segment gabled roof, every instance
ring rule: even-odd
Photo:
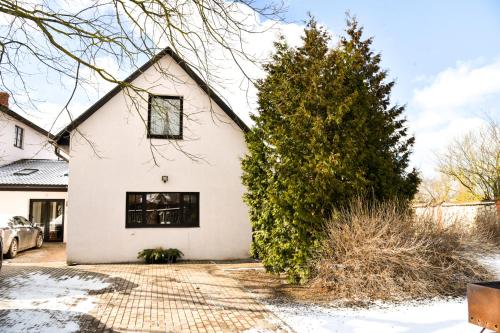
[[[205,81],[191,69],[188,63],[187,63],[169,47],[167,47],[160,52],[125,79],[123,82],[130,83],[142,74],[162,58],[167,55],[173,58],[176,63],[185,71],[212,100],[245,132],[249,130],[248,126],[243,122],[215,91],[213,91]],[[56,135],[57,143],[65,145],[69,143],[69,133],[92,115],[113,97],[119,93],[124,88],[118,84],[110,91]]]
[[[2,112],[7,115],[17,120],[22,123],[38,132],[44,136],[48,137],[52,139],[55,137],[47,131],[32,122],[20,115],[14,111],[2,105],[0,105],[0,112]]]
[[[0,167],[0,190],[20,190],[55,189],[66,190],[68,183],[68,164],[66,161],[42,159],[22,159]],[[28,170],[24,176],[22,170]]]

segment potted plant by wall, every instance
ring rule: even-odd
[[[180,250],[174,248],[170,248],[166,250],[167,260],[168,263],[176,263],[177,261],[177,259],[181,258],[183,254]]]
[[[151,249],[144,249],[138,253],[138,259],[144,259],[145,263],[148,264],[175,263],[184,255],[180,250],[173,248],[165,249],[161,247]]]

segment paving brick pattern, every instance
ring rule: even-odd
[[[4,259],[8,262],[19,263],[49,263],[66,262],[65,244],[61,243],[51,243],[47,242],[43,244],[42,248],[36,249],[35,248],[27,250],[28,251],[19,252],[15,259]]]
[[[83,278],[97,277],[111,283],[108,288],[93,293],[97,301],[97,306],[87,314],[82,314],[79,318],[81,332],[243,332],[247,331],[258,332],[284,332],[288,331],[279,320],[235,281],[226,275],[223,270],[229,265],[210,264],[142,265],[138,264],[118,265],[85,265],[70,267],[53,264],[42,265],[16,264],[8,264],[3,267],[0,279],[0,291],[11,276],[36,272],[66,277],[77,276]]]

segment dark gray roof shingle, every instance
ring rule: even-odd
[[[67,186],[68,182],[68,163],[65,161],[41,159],[22,159],[0,167],[0,186],[14,186],[23,185],[23,187],[32,186]],[[14,174],[24,169],[36,169],[39,171],[26,175],[16,175]]]

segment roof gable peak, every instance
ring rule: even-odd
[[[169,47],[166,47],[143,65],[127,77],[123,82],[130,83],[159,61],[159,60],[168,55],[181,67],[212,100],[245,132],[249,130],[249,128],[224,101],[183,59]],[[117,85],[101,98],[88,109],[63,129],[56,135],[57,144],[66,145],[69,143],[69,133],[80,125],[112,98],[120,92],[124,87]]]

